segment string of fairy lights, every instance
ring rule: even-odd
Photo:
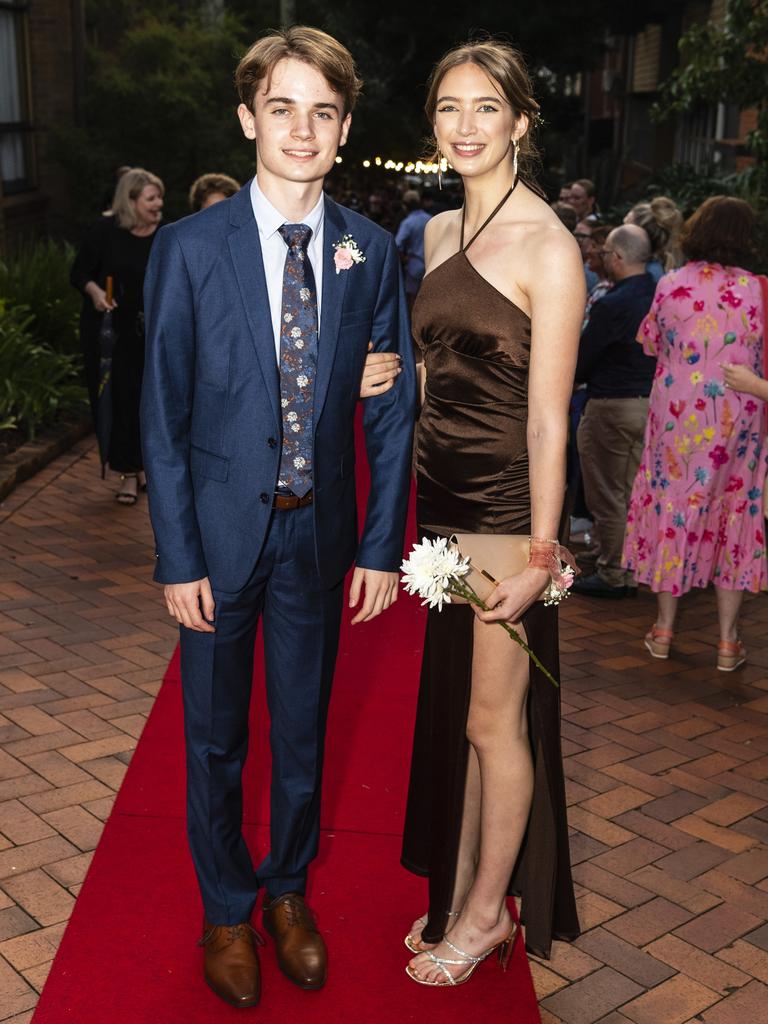
[[[400,160],[384,159],[378,155],[370,159],[361,160],[361,165],[364,169],[379,168],[387,171],[402,172],[409,174],[429,174],[446,173],[448,169],[448,160],[443,157],[440,162],[418,160],[405,162]],[[338,155],[334,161],[338,164],[343,164],[343,158]]]

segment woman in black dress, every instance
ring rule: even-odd
[[[112,365],[112,428],[108,459],[109,467],[121,475],[121,484],[116,497],[122,504],[136,504],[138,487],[144,485],[139,429],[139,409],[144,360],[143,283],[152,243],[162,216],[164,185],[158,177],[140,168],[132,168],[122,175],[118,183],[112,209],[91,229],[73,263],[70,282],[83,294],[80,330],[90,402],[95,419],[99,370],[99,338],[104,312],[112,308],[116,341]],[[106,291],[107,277],[113,278],[113,298],[110,304]]]
[[[405,942],[416,955],[407,967],[410,978],[423,984],[445,986],[468,980],[479,962],[497,948],[504,964],[516,932],[505,898],[509,892],[520,894],[528,949],[548,957],[553,936],[572,940],[579,932],[570,871],[560,737],[559,692],[496,623],[514,623],[549,671],[558,678],[557,609],[536,601],[551,579],[546,565],[555,550],[563,502],[568,411],[585,297],[583,270],[577,244],[545,202],[517,173],[533,150],[529,134],[538,110],[520,55],[505,43],[489,41],[456,48],[445,56],[432,75],[426,109],[440,151],[464,180],[464,209],[434,216],[426,230],[426,274],[413,311],[414,336],[423,353],[426,379],[416,442],[417,512],[420,536],[472,533],[532,535],[530,563],[524,570],[501,581],[487,602],[491,612],[474,612],[471,605],[451,605],[428,615],[403,851],[403,865],[429,877],[429,913],[415,922]]]

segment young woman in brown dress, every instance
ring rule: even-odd
[[[518,175],[533,151],[530,135],[538,108],[520,55],[504,42],[487,41],[449,51],[433,72],[426,107],[439,149],[464,180],[464,209],[438,215],[426,226],[426,275],[413,312],[414,335],[422,351],[427,379],[415,450],[419,536],[458,532],[530,534],[554,545],[563,506],[568,409],[585,298],[583,268],[577,244],[542,198]],[[409,977],[423,984],[448,985],[464,982],[490,951],[508,952],[516,930],[505,901],[508,893],[521,894],[528,949],[546,958],[553,937],[572,939],[579,933],[570,871],[559,724],[559,692],[496,623],[513,623],[551,673],[558,678],[557,609],[535,601],[549,582],[548,570],[533,565],[498,583],[486,613],[455,605],[429,612],[414,745],[403,853],[404,866],[429,878],[429,911],[414,923],[405,943],[417,954],[408,964]]]

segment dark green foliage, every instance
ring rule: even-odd
[[[728,0],[726,17],[723,26],[708,22],[694,24],[680,39],[682,63],[663,86],[661,100],[654,110],[654,116],[660,120],[672,114],[691,110],[701,103],[733,102],[741,110],[756,108],[758,113],[758,127],[747,137],[747,148],[758,160],[756,170],[745,179],[746,188],[755,201],[765,202],[768,197],[768,59],[768,0]]]
[[[735,176],[722,177],[716,174],[714,168],[704,171],[698,171],[690,165],[682,164],[673,164],[656,174],[647,185],[648,196],[664,195],[674,200],[686,217],[691,215],[706,199],[714,195],[736,195]]]
[[[191,182],[201,173],[220,170],[244,181],[253,171],[254,147],[243,139],[235,114],[237,101],[231,78],[238,58],[256,37],[279,23],[279,0],[216,0],[145,3],[119,0],[105,4],[92,0],[87,4],[88,68],[84,126],[60,132],[58,142],[81,224],[92,220],[108,201],[117,167],[123,164],[142,165],[160,175],[167,186],[166,215],[169,220],[187,213],[186,194]],[[366,85],[344,157],[347,165],[378,153],[406,160],[420,155],[427,128],[423,114],[424,86],[431,67],[448,48],[483,30],[507,35],[528,58],[546,124],[576,140],[581,127],[568,102],[551,85],[553,77],[594,65],[603,48],[604,33],[620,15],[611,0],[583,0],[582,4],[553,0],[545,5],[500,5],[494,0],[478,0],[471,8],[412,4],[411,0],[391,0],[381,5],[362,4],[357,0],[297,0],[296,20],[329,30],[354,52]]]
[[[33,440],[40,427],[56,420],[62,412],[85,410],[87,404],[85,390],[80,383],[80,365],[76,356],[55,351],[50,345],[37,342],[32,333],[34,316],[22,306],[8,308],[0,305],[0,430],[16,428],[24,431],[28,439]]]
[[[708,198],[715,195],[733,196],[750,201],[757,211],[757,255],[754,266],[750,268],[760,273],[768,273],[768,210],[758,200],[755,190],[755,184],[758,168],[754,167],[735,174],[724,176],[715,174],[714,169],[700,172],[689,165],[674,164],[655,175],[648,185],[647,190],[649,196],[664,195],[674,200],[687,218]],[[622,209],[614,222],[619,223],[627,209]]]
[[[238,102],[232,81],[233,68],[244,47],[244,33],[237,20],[228,14],[210,23],[198,16],[184,17],[174,8],[137,9],[136,5],[120,6],[117,31],[110,31],[111,4],[98,9],[104,24],[97,23],[88,52],[88,80],[84,128],[60,133],[59,150],[71,181],[81,223],[93,218],[108,200],[118,165],[144,166],[160,176],[166,184],[166,216],[172,220],[189,212],[185,201],[190,184],[201,173],[219,170],[243,179],[252,174],[253,150],[243,139],[235,113]]]
[[[74,251],[70,245],[48,240],[23,245],[5,262],[0,262],[0,299],[10,307],[24,306],[31,316],[31,330],[34,336],[58,352],[67,353],[79,352],[77,323],[81,300],[79,294],[70,286],[69,277]]]

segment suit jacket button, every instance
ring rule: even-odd
[[[266,504],[270,501],[269,496],[266,492],[262,492],[260,495],[260,501],[265,504]]]
[[[274,437],[270,437],[267,441],[268,446],[273,449],[277,447],[277,441]]]

